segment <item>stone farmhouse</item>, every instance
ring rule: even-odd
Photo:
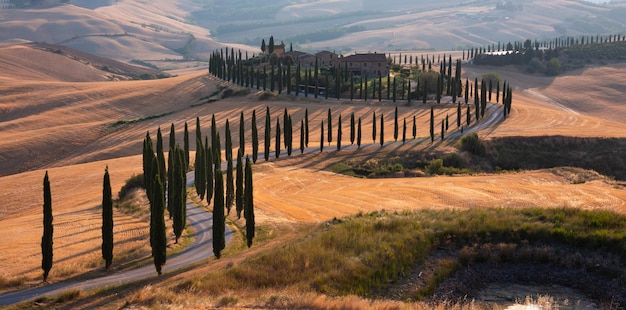
[[[347,68],[347,71],[355,75],[381,75],[386,76],[389,72],[389,68],[385,54],[371,53],[356,54],[345,56],[328,51],[321,51],[313,55],[299,51],[289,51],[280,54],[282,58],[291,57],[294,64],[304,67],[311,67],[315,66],[316,59],[320,68],[338,67],[342,69]]]

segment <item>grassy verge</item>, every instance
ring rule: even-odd
[[[166,112],[168,113],[164,113],[156,115],[152,115],[141,118],[136,119],[124,120],[119,120],[115,122],[109,126],[114,127],[122,125],[132,124],[144,121],[158,118],[166,116],[171,114],[174,112]]]
[[[626,261],[626,217],[607,211],[586,211],[575,209],[517,209],[513,210],[497,208],[464,211],[432,210],[388,214],[384,212],[375,212],[333,221],[320,226],[309,236],[251,258],[238,265],[223,271],[186,280],[177,287],[179,292],[193,291],[200,294],[219,295],[252,287],[280,289],[295,288],[304,292],[313,291],[334,296],[356,295],[367,296],[410,272],[413,268],[426,260],[436,249],[447,248],[457,255],[455,259],[441,259],[434,267],[435,272],[427,276],[427,282],[416,294],[423,296],[432,293],[436,286],[462,266],[486,257],[498,257],[499,261],[529,258],[523,255],[506,255],[527,244],[560,244],[575,248],[612,253]],[[556,253],[543,257],[547,261],[557,261],[561,258]]]

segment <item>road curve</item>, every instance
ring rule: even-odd
[[[0,306],[5,306],[47,295],[57,295],[65,291],[77,289],[82,290],[88,290],[107,286],[124,284],[134,281],[158,277],[154,265],[151,263],[138,268],[122,272],[118,272],[107,276],[74,282],[60,282],[44,286],[28,289],[0,294]],[[187,224],[193,231],[193,240],[191,244],[183,250],[175,255],[168,257],[166,265],[162,267],[164,273],[169,272],[213,256],[212,243],[212,215],[187,201]],[[187,173],[187,186],[191,186],[194,182],[194,177],[193,173]],[[226,227],[226,238],[228,242],[233,232]]]

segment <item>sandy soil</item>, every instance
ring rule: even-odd
[[[395,106],[390,103],[337,101],[320,99],[286,98],[259,101],[254,94],[191,107],[213,92],[221,82],[197,73],[162,80],[113,82],[63,82],[63,77],[35,68],[31,72],[17,68],[12,71],[25,73],[18,78],[10,74],[0,75],[0,159],[0,235],[14,237],[0,241],[0,275],[10,279],[24,274],[31,283],[40,275],[41,187],[44,169],[49,169],[52,188],[55,223],[55,262],[52,278],[58,280],[74,272],[98,269],[101,185],[104,168],[108,164],[115,194],[127,178],[141,171],[140,156],[142,140],[147,130],[154,136],[159,125],[169,133],[169,124],[175,123],[179,142],[185,120],[195,131],[195,118],[199,116],[206,134],[209,127],[211,115],[215,114],[221,129],[227,118],[231,120],[233,143],[237,145],[239,112],[243,111],[247,120],[255,108],[262,134],[265,106],[271,106],[272,125],[287,107],[295,123],[299,123],[308,108],[311,121],[311,148],[319,146],[319,123],[326,118],[327,109],[332,108],[334,123],[340,112],[343,118],[344,145],[349,144],[348,123],[350,112],[364,119],[363,142],[371,143],[371,112],[385,113],[387,140],[392,140],[393,124],[391,117]],[[366,146],[360,150],[346,149],[336,153],[334,144],[319,152],[257,164],[255,171],[255,195],[259,224],[275,221],[286,223],[310,223],[361,212],[437,207],[465,208],[486,207],[565,206],[626,212],[626,194],[620,185],[601,179],[575,184],[569,179],[547,170],[511,174],[393,179],[354,179],[320,170],[336,161],[357,156],[368,156],[381,150],[377,145]],[[510,119],[480,133],[485,136],[534,135],[559,134],[573,136],[626,137],[626,122],[611,118],[622,108],[620,91],[607,92],[598,97],[591,91],[601,89],[596,77],[616,74],[620,67],[616,66],[584,70],[577,77],[565,76],[548,81],[539,78],[532,84],[519,83],[524,77],[506,73],[515,88],[513,109]],[[146,221],[116,213],[116,251],[122,252],[144,247],[147,239]],[[554,94],[567,93],[570,78],[587,87],[578,96],[597,98],[593,101],[604,108],[589,112],[582,109],[579,103],[553,99]],[[420,102],[410,106],[399,105],[400,118],[418,116],[418,137],[428,136],[428,110]],[[412,142],[404,146],[390,144],[382,148],[382,152],[449,147],[453,142],[436,144]],[[137,119],[166,113],[166,116],[126,125],[111,126],[115,121]],[[446,114],[455,115],[456,106],[437,106],[436,119],[442,119]],[[76,79],[93,79],[91,69],[72,71]],[[623,89],[623,79],[614,80],[613,89]],[[295,145],[298,145],[299,126],[294,126]]]

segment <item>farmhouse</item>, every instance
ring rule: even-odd
[[[347,71],[356,75],[386,75],[390,72],[385,54],[373,53],[366,53],[364,54],[356,54],[347,56],[343,56],[338,59],[339,65],[343,68],[347,68]]]

